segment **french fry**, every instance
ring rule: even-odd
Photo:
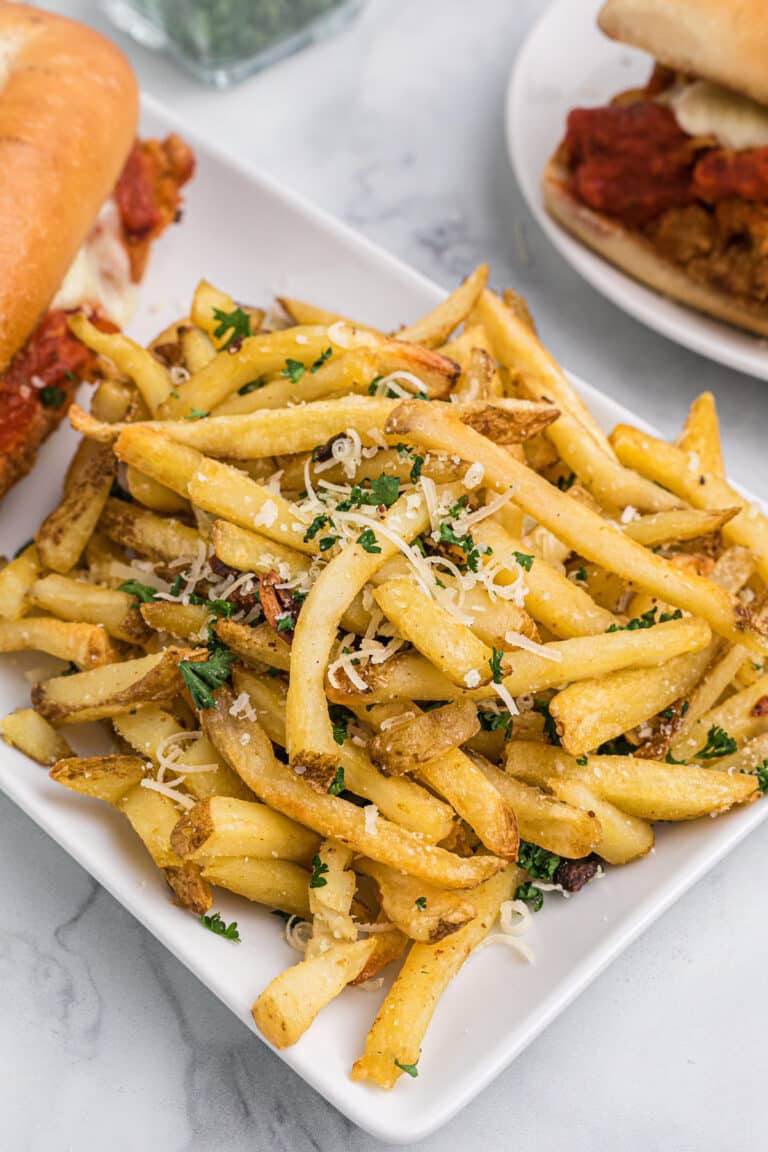
[[[314,1020],[320,1011],[357,977],[368,961],[374,948],[374,938],[364,940],[340,943],[313,957],[286,969],[277,976],[259,996],[252,1008],[254,1022],[265,1037],[279,1050],[297,1042]]]
[[[367,327],[341,314],[295,298],[284,296],[276,296],[277,303],[294,324],[311,324],[329,326],[340,321],[346,325],[359,329]],[[370,328],[371,332],[377,329]]]
[[[715,399],[711,392],[703,392],[692,402],[682,431],[675,445],[688,455],[689,460],[698,458],[698,464],[704,471],[721,477],[725,475],[720,438],[719,423]]]
[[[235,772],[220,759],[210,742],[200,732],[191,732],[183,727],[174,716],[160,708],[150,705],[144,708],[114,717],[112,722],[116,733],[139,753],[153,760],[158,767],[162,766],[161,751],[165,749],[165,768],[172,759],[173,771],[185,777],[185,790],[199,801],[213,797],[253,800],[253,795]],[[164,742],[172,738],[180,738],[175,754],[171,755]]]
[[[37,580],[30,590],[30,598],[35,605],[64,620],[84,622],[93,625],[101,625],[109,635],[131,644],[142,644],[148,639],[150,632],[136,606],[136,599],[128,593],[104,588],[86,581],[74,579],[56,574],[51,574]]]
[[[35,538],[39,558],[42,566],[66,574],[76,565],[105,507],[116,471],[114,456],[108,446],[96,443],[84,445],[79,457],[77,471],[70,475],[68,489],[57,506],[39,526]]]
[[[207,639],[207,627],[212,615],[204,606],[163,601],[157,601],[149,603],[141,603],[140,614],[147,625],[156,631],[167,632],[178,638],[189,641],[199,641]]]
[[[118,459],[141,474],[186,499],[188,495],[188,484],[197,471],[204,458],[197,450],[175,442],[155,428],[141,424],[124,427],[114,444],[114,452]],[[73,409],[70,409],[70,418],[73,419]]]
[[[720,813],[735,805],[755,800],[760,794],[755,777],[724,772],[691,765],[673,765],[627,756],[590,756],[586,765],[579,764],[575,758],[555,747],[536,745],[534,749],[518,743],[509,746],[506,770],[524,781],[554,787],[558,777],[580,780],[602,798],[630,815],[647,820],[683,821]]]
[[[586,812],[593,812],[600,822],[601,836],[593,851],[612,865],[622,865],[646,855],[654,847],[654,832],[650,822],[628,814],[597,795],[594,790],[580,780],[556,778],[547,782],[557,798]]]
[[[60,676],[37,683],[33,686],[32,699],[34,708],[55,727],[68,723],[77,723],[120,715],[142,705],[170,701],[182,691],[184,683],[178,665],[181,660],[199,660],[207,656],[207,651],[171,647],[158,654],[118,663],[68,676]]]
[[[370,801],[388,819],[408,830],[419,833],[427,842],[436,843],[447,838],[453,829],[454,817],[452,809],[419,785],[406,778],[384,776],[371,762],[363,750],[346,739],[339,748],[338,759],[344,771],[345,787],[354,794]],[[284,747],[286,742],[285,727],[285,687],[279,679],[259,677],[246,669],[234,669],[233,677],[236,691],[247,693],[261,725],[270,739]]]
[[[409,942],[407,936],[394,926],[390,924],[388,931],[379,931],[369,938],[373,941],[373,947],[366,963],[356,978],[349,983],[352,985],[361,985],[374,978],[385,968],[390,964],[400,959]],[[377,919],[377,923],[382,923],[385,919],[382,913]]]
[[[719,475],[705,472],[702,467],[692,469],[690,459],[681,449],[626,425],[619,425],[612,434],[612,442],[620,458],[699,509],[723,509],[737,507],[741,511],[722,526],[723,538],[728,542],[748,548],[755,555],[758,571],[764,579],[768,579],[768,518],[754,505],[749,505],[734,487]]]
[[[161,420],[178,420],[196,412],[208,413],[240,388],[256,378],[285,369],[289,359],[308,368],[321,356],[327,347],[334,346],[324,326],[295,328],[266,333],[260,333],[244,339],[235,352],[225,349],[218,352],[214,359],[193,376],[178,387],[176,397],[169,390],[163,403],[156,410]]]
[[[72,751],[66,741],[45,719],[32,709],[19,709],[0,719],[0,736],[11,746],[16,748],[38,763],[50,767],[58,761],[73,756]]]
[[[187,908],[195,915],[200,916],[211,909],[213,902],[213,896],[210,884],[202,876],[199,867],[195,864],[186,862],[179,865],[166,866],[164,870],[166,881],[176,897],[175,903],[182,907]]]
[[[761,768],[765,768],[765,763],[768,759],[768,732],[764,732],[747,741],[732,754],[718,759],[717,764],[717,770],[724,772],[731,772],[738,771],[751,772]]]
[[[519,845],[518,828],[515,811],[493,781],[483,774],[473,760],[459,749],[454,749],[423,764],[419,771],[419,778],[440,795],[445,797],[460,817],[468,823],[484,846],[496,855],[508,860],[515,860]]]
[[[305,951],[305,958],[309,959],[325,951],[336,943],[344,940],[353,941],[357,939],[357,928],[351,916],[351,909],[357,883],[356,875],[350,868],[354,853],[346,846],[332,839],[324,839],[313,859],[313,879],[309,887],[309,902],[312,919],[312,934]]]
[[[355,1062],[351,1072],[352,1080],[369,1080],[385,1090],[393,1087],[405,1067],[415,1067],[420,1059],[422,1042],[440,997],[472,951],[482,942],[498,915],[502,903],[511,898],[522,877],[519,869],[510,866],[475,890],[471,895],[477,916],[459,930],[436,944],[414,944],[382,1005],[366,1040],[364,1055]]]
[[[763,675],[750,686],[731,696],[723,703],[700,715],[687,734],[673,743],[672,751],[674,756],[681,759],[701,758],[703,749],[708,749],[704,759],[715,760],[708,736],[712,729],[720,729],[733,740],[739,740],[753,736],[768,727],[768,675]]]
[[[167,370],[150,352],[121,333],[104,333],[89,321],[82,312],[69,318],[69,326],[76,337],[89,348],[111,360],[119,370],[133,380],[151,412],[155,413],[169,395],[173,386]]]
[[[0,652],[40,651],[74,663],[83,668],[95,668],[119,661],[120,655],[104,628],[94,624],[69,622],[41,616],[31,616],[17,620],[0,620]]]
[[[719,645],[716,655],[716,659],[690,694],[686,702],[687,705],[674,732],[674,737],[670,751],[675,758],[680,758],[684,740],[700,719],[714,706],[733,680],[746,657],[746,651],[739,645],[732,645],[721,652]]]
[[[426,943],[435,943],[456,931],[475,916],[475,908],[462,892],[448,892],[369,860],[359,858],[355,863],[355,870],[373,878],[377,885],[383,910],[388,918],[409,938]]]
[[[394,579],[376,588],[374,598],[384,614],[394,625],[400,635],[407,639],[453,683],[459,687],[469,687],[490,679],[493,653],[466,625],[455,619],[447,610],[430,598],[422,588],[410,579]]]
[[[679,502],[668,493],[619,465],[606,437],[555,361],[545,350],[530,327],[503,304],[497,296],[485,290],[474,313],[489,335],[496,357],[514,373],[520,373],[526,392],[537,400],[554,404],[560,411],[560,416],[547,432],[563,460],[579,477],[582,482],[600,501],[639,508],[644,511],[658,511],[676,506]]]
[[[709,660],[709,651],[705,648],[701,652],[675,657],[666,664],[656,668],[620,671],[609,678],[584,680],[570,685],[555,695],[549,705],[550,713],[555,720],[565,749],[576,757],[594,751],[600,746],[661,712],[690,691],[703,673]]]
[[[24,616],[30,605],[29,592],[40,574],[41,566],[36,547],[32,544],[26,547],[0,570],[0,619],[17,620]]]
[[[488,276],[488,266],[482,263],[468,276],[462,284],[419,321],[400,330],[396,335],[397,339],[418,343],[430,348],[435,348],[444,343],[450,335],[466,318],[477,302],[486,285]]]
[[[232,717],[228,711],[232,703],[232,694],[223,689],[217,693],[217,708],[206,710],[203,716],[204,728],[220,752],[261,800],[308,827],[339,840],[360,853],[446,888],[471,888],[502,868],[504,862],[492,856],[478,856],[464,859],[436,846],[424,843],[422,839],[379,816],[373,828],[361,809],[339,797],[318,792],[308,786],[288,767],[276,761],[270,742],[258,724]],[[251,738],[246,750],[239,740],[246,732]]]
[[[205,332],[215,348],[220,348],[228,342],[232,335],[232,330],[227,330],[221,335],[216,335],[221,326],[221,317],[216,315],[217,311],[223,313],[233,313],[238,306],[232,297],[217,288],[204,279],[200,279],[193,297],[191,315],[192,322]],[[264,310],[244,307],[243,311],[249,316],[251,331],[258,331],[264,319]]]
[[[526,545],[493,520],[486,520],[473,527],[473,537],[477,543],[492,548],[494,558],[509,558],[509,567],[498,572],[494,581],[503,587],[515,586],[522,582],[527,590],[525,597],[526,610],[555,636],[565,639],[580,636],[596,635],[606,632],[611,625],[618,622],[613,614],[594,602],[586,590],[567,578],[538,556],[522,580],[519,566],[514,559],[514,552],[526,553]]]
[[[338,687],[327,680],[326,689],[328,700],[350,706],[387,703],[394,700],[448,701],[461,699],[467,690],[458,687],[424,657],[414,651],[406,651],[395,655],[381,665],[369,665],[361,675],[367,686],[363,693],[342,676],[338,677]]]
[[[428,525],[429,519],[424,499],[412,507],[410,498],[400,498],[389,510],[383,522],[374,521],[379,553],[368,552],[358,543],[352,544],[330,562],[319,575],[302,607],[294,633],[291,652],[291,675],[286,706],[288,748],[291,764],[301,766],[307,773],[307,778],[327,788],[335,772],[338,759],[324,691],[324,678],[342,615],[354,597],[383,563],[397,553],[398,545],[392,539],[393,534],[410,542]],[[372,521],[361,515],[358,519],[364,525]]]
[[[382,375],[380,358],[370,350],[359,349],[347,353],[334,356],[314,372],[304,373],[296,382],[289,376],[253,381],[253,387],[247,385],[213,409],[213,416],[243,414],[263,409],[274,409],[321,400],[334,395],[353,393],[368,395],[369,386],[377,376]]]
[[[256,530],[272,541],[308,555],[315,555],[320,551],[317,538],[306,539],[308,524],[292,504],[266,487],[255,482],[236,468],[211,459],[204,459],[188,485],[189,496],[197,506],[213,514],[249,530]]]
[[[648,548],[669,542],[691,540],[720,531],[724,525],[738,513],[738,508],[703,510],[690,508],[660,512],[641,517],[622,525],[623,533]]]
[[[320,846],[320,836],[262,804],[255,804],[230,797],[214,796],[201,801],[181,817],[174,829],[171,839],[172,846],[181,858],[206,863],[219,857],[245,857],[267,860],[275,858],[291,861],[309,867]]]
[[[252,627],[227,619],[220,619],[215,626],[216,633],[229,649],[245,660],[251,663],[266,664],[273,668],[289,671],[291,658],[291,646],[266,623]]]
[[[552,424],[559,416],[558,409],[551,405],[516,399],[493,398],[489,401],[460,402],[456,409],[465,424],[498,444],[517,445],[539,434]]]
[[[169,562],[175,562],[196,556],[202,544],[200,534],[194,529],[174,518],[161,517],[134,504],[112,498],[107,501],[99,522],[99,528],[107,537],[152,559]]]
[[[310,916],[308,893],[309,872],[298,864],[287,860],[238,857],[215,857],[208,861],[203,870],[203,878],[218,887],[225,888],[254,902],[306,919]]]
[[[239,571],[266,574],[272,571],[284,572],[286,580],[295,579],[309,570],[311,560],[295,548],[281,544],[258,533],[238,526],[224,519],[217,519],[213,524],[212,539],[216,555],[222,562]]]
[[[116,805],[147,776],[146,760],[133,756],[65,757],[56,762],[50,772],[51,778],[69,789]]]
[[[199,372],[215,357],[216,349],[208,334],[200,329],[192,326],[186,326],[181,329],[180,340],[184,365],[191,374]]]
[[[562,802],[545,793],[538,787],[515,778],[482,759],[476,758],[477,766],[498,791],[515,814],[521,838],[570,859],[583,858],[595,850],[602,836],[601,825],[594,812],[583,811],[577,806]]]
[[[586,558],[603,565],[662,600],[706,619],[714,630],[735,642],[741,642],[758,651],[765,650],[768,640],[752,628],[744,605],[708,580],[679,570],[659,556],[626,537],[590,510],[556,488],[471,429],[465,427],[448,412],[436,412],[436,406],[409,401],[402,404],[387,423],[387,431],[404,435],[429,448],[453,451],[468,460],[483,458],[487,479],[499,492],[513,488],[515,502]]]
[[[368,750],[372,760],[388,772],[397,775],[414,770],[424,763],[461,745],[478,731],[480,727],[475,707],[470,700],[460,700],[433,711],[414,715],[403,723],[383,730],[369,743]]]
[[[176,492],[141,472],[132,465],[128,465],[126,469],[126,482],[129,493],[135,501],[152,511],[164,515],[172,515],[185,514],[190,511],[189,503]]]

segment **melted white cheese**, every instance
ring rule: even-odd
[[[103,312],[115,323],[123,327],[131,320],[135,307],[135,285],[131,282],[129,258],[121,239],[119,215],[115,202],[110,199],[104,204],[90,233],[71,266],[52,304],[54,308],[76,308],[84,303],[98,304]]]
[[[714,136],[722,147],[738,150],[768,146],[768,109],[745,96],[706,81],[697,80],[674,90],[669,96],[668,100],[680,128],[691,136]]]

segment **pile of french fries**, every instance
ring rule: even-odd
[[[205,918],[217,886],[284,914],[304,958],[277,975],[252,1006],[256,1026],[278,1048],[295,1043],[333,997],[403,961],[350,1074],[385,1088],[417,1072],[423,1038],[442,991],[500,916],[542,903],[537,878],[572,888],[569,868],[627,864],[653,849],[654,823],[710,817],[756,799],[768,784],[768,620],[768,521],[725,480],[713,397],[698,398],[675,445],[622,425],[608,438],[541,343],[522,299],[489,291],[483,265],[428,315],[392,335],[292,298],[267,315],[201,281],[188,316],[164,331],[148,349],[74,315],[71,329],[103,359],[90,413],[73,407],[70,420],[82,434],[58,504],[26,547],[0,571],[0,652],[36,650],[68,662],[66,670],[34,685],[31,705],[2,720],[3,737],[46,766],[61,786],[106,801],[127,817],[182,906]],[[86,721],[108,727],[116,752],[78,758],[67,744],[67,728]]]

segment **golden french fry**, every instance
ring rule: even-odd
[[[173,441],[161,431],[144,424],[125,426],[114,443],[114,452],[118,459],[130,467],[134,468],[143,475],[185,499],[188,495],[188,485],[205,457],[195,449]],[[70,419],[74,410],[70,409]]]
[[[266,623],[252,627],[227,619],[221,619],[215,624],[215,629],[220,639],[241,658],[251,663],[266,664],[273,668],[288,672],[291,661],[291,646]]]
[[[702,717],[714,706],[734,679],[746,656],[745,650],[739,645],[718,645],[715,651],[715,659],[688,697],[686,707],[674,729],[674,737],[669,751],[680,760],[684,740]]]
[[[114,456],[107,445],[93,443],[82,446],[76,473],[70,475],[68,488],[59,504],[39,526],[35,538],[39,558],[42,566],[63,573],[69,572],[77,563],[105,507],[116,471]]]
[[[745,774],[733,774],[691,765],[674,765],[627,756],[588,756],[586,765],[556,747],[537,745],[527,747],[521,743],[509,743],[506,771],[529,783],[554,787],[558,778],[579,780],[604,799],[625,812],[644,820],[689,820],[726,811],[734,805],[752,801],[760,795],[756,778]]]
[[[470,700],[460,700],[436,710],[424,713],[417,712],[395,727],[389,726],[369,742],[368,751],[373,761],[394,775],[415,771],[420,765],[461,745],[478,731],[480,727],[475,707]]]
[[[713,748],[710,733],[720,731],[729,738],[728,743],[751,737],[768,727],[768,675],[763,675],[750,686],[731,696],[725,701],[699,716],[686,735],[674,741],[671,749],[675,758],[686,759],[697,758],[709,760],[717,759],[717,747]],[[727,746],[723,754],[730,755],[735,749]]]
[[[146,624],[157,631],[166,632],[180,639],[199,642],[207,639],[208,623],[211,619],[211,613],[203,606],[162,601],[141,604],[140,613]]]
[[[171,865],[164,868],[165,877],[176,898],[175,902],[181,906],[187,908],[197,916],[201,916],[211,908],[213,903],[213,896],[210,884],[202,876],[198,865],[187,862],[177,865]]]
[[[382,1005],[366,1040],[364,1055],[355,1062],[351,1074],[352,1080],[368,1080],[385,1089],[393,1087],[405,1067],[415,1067],[419,1061],[422,1042],[440,997],[472,951],[482,942],[498,915],[502,903],[512,897],[522,877],[519,868],[509,867],[472,892],[472,901],[477,916],[459,930],[437,944],[414,944]]]
[[[293,580],[309,570],[311,560],[295,548],[279,543],[253,531],[240,527],[224,519],[217,519],[213,524],[212,539],[216,555],[222,562],[239,571],[261,574],[277,571],[288,580]]]
[[[332,839],[324,839],[312,861],[314,886],[310,883],[309,902],[312,919],[312,934],[305,951],[305,958],[310,959],[342,940],[353,941],[357,939],[358,930],[351,914],[352,905],[357,884],[357,877],[350,867],[354,854],[348,847]]]
[[[262,804],[256,804],[229,797],[215,796],[199,802],[180,819],[173,832],[171,843],[178,855],[186,859],[207,862],[218,857],[246,857],[258,859],[278,858],[309,866],[320,845],[320,836]]]
[[[374,938],[364,940],[340,943],[317,955],[286,969],[276,977],[254,1003],[252,1010],[254,1022],[265,1037],[276,1047],[280,1049],[296,1043],[315,1019],[319,1012],[359,975],[369,959],[374,947]]]
[[[137,608],[135,597],[125,592],[103,588],[83,580],[77,580],[55,574],[51,574],[37,580],[30,590],[30,600],[39,607],[64,620],[84,622],[93,625],[101,625],[109,635],[132,644],[141,644],[146,641],[150,633]]]
[[[649,547],[669,542],[684,541],[718,532],[731,519],[739,512],[738,508],[731,508],[707,510],[689,508],[660,512],[641,517],[622,525],[622,531],[637,542]]]
[[[200,534],[194,529],[174,518],[161,517],[136,505],[117,499],[108,499],[99,522],[99,528],[107,537],[152,559],[169,562],[182,561],[196,556],[202,544]]]
[[[292,405],[311,402],[342,394],[354,393],[368,395],[369,387],[376,377],[383,375],[381,360],[374,352],[363,348],[334,356],[313,373],[305,373],[295,382],[291,377],[263,378],[254,381],[215,407],[212,412],[213,416],[243,414],[263,409],[287,408]]]
[[[519,444],[539,434],[552,424],[559,416],[558,409],[551,405],[516,399],[493,398],[489,401],[460,402],[455,409],[461,416],[462,422],[498,444],[510,445]]]
[[[99,625],[58,620],[51,617],[31,616],[16,620],[0,620],[0,652],[40,651],[74,663],[83,668],[94,668],[114,663],[121,657],[105,629]]]
[[[479,768],[498,791],[515,814],[521,838],[570,859],[583,858],[595,850],[602,835],[601,825],[594,812],[583,811],[578,807],[555,799],[541,790],[504,772],[482,759],[476,758]]]
[[[693,458],[704,471],[721,477],[725,475],[720,438],[719,423],[715,399],[711,392],[703,392],[692,402],[682,431],[675,445],[688,455],[689,461]]]
[[[488,277],[488,266],[482,263],[468,276],[462,284],[435,307],[431,312],[415,323],[402,329],[396,334],[396,338],[424,345],[429,348],[434,348],[444,343],[458,326],[463,323],[478,300],[486,285]]]
[[[82,312],[69,318],[69,326],[76,337],[89,348],[111,360],[119,370],[133,380],[151,412],[155,413],[169,395],[173,386],[167,369],[150,352],[121,333],[104,333],[89,321]]]
[[[355,870],[373,878],[376,882],[383,910],[388,918],[409,938],[426,943],[435,943],[456,931],[473,918],[475,914],[474,906],[461,891],[445,891],[370,860],[360,859],[355,861]]]
[[[12,620],[20,619],[28,610],[30,603],[29,594],[31,589],[41,572],[41,565],[36,547],[32,544],[26,547],[0,570],[0,618]]]
[[[627,425],[619,425],[612,434],[612,441],[620,458],[699,509],[721,509],[740,508],[739,513],[723,525],[722,531],[725,541],[745,547],[754,553],[762,579],[768,578],[768,518],[754,505],[748,504],[735,488],[719,475],[705,472],[702,466],[692,469],[691,461],[684,451]]]
[[[190,513],[189,503],[174,491],[138,470],[132,465],[128,465],[126,469],[126,484],[129,492],[135,501],[152,511],[165,515],[183,514]]]
[[[192,322],[205,332],[215,349],[227,343],[232,334],[231,329],[225,329],[223,334],[217,335],[222,323],[221,317],[216,315],[217,311],[221,313],[233,313],[238,306],[230,295],[218,289],[205,279],[201,279],[198,283],[193,298],[191,313]],[[250,319],[251,331],[258,331],[264,319],[264,311],[244,306],[243,310]],[[196,370],[188,363],[191,372]]]
[[[621,533],[589,509],[556,488],[525,466],[512,459],[504,450],[463,425],[447,411],[438,411],[438,405],[408,401],[403,403],[387,422],[388,432],[404,435],[429,448],[453,451],[468,460],[483,458],[487,480],[499,491],[513,490],[516,503],[580,554],[607,568],[666,602],[704,618],[718,633],[758,651],[766,649],[768,640],[751,626],[749,614],[742,603],[708,580],[682,571]]]
[[[6,742],[40,764],[50,766],[61,760],[73,755],[72,750],[62,736],[45,719],[32,709],[18,709],[0,720],[0,735]]]
[[[159,654],[114,664],[68,676],[60,676],[37,683],[33,688],[32,700],[35,710],[56,727],[66,723],[77,723],[119,715],[146,704],[170,701],[182,691],[184,684],[178,665],[183,660],[196,661],[207,657],[207,651],[169,647]]]
[[[217,708],[206,710],[203,716],[204,728],[220,752],[261,800],[308,827],[341,841],[358,852],[446,888],[471,888],[503,868],[503,861],[491,856],[461,858],[439,847],[425,843],[421,838],[374,814],[374,821],[364,811],[340,797],[315,791],[288,767],[276,761],[270,741],[257,723],[232,717],[229,712],[233,699],[230,693],[223,689],[217,693]],[[251,737],[246,749],[239,740],[244,733]]]
[[[132,756],[110,756],[106,757],[81,757],[63,758],[54,764],[50,773],[52,779],[70,789],[115,805],[130,791],[140,784],[147,774],[146,760]]]
[[[548,781],[552,791],[557,798],[586,812],[593,812],[600,822],[601,836],[593,851],[611,864],[622,865],[646,855],[654,847],[654,831],[650,823],[625,812],[598,796],[594,790],[580,780],[555,778]]]
[[[298,864],[287,860],[251,858],[252,857],[215,857],[208,861],[203,870],[203,878],[216,886],[225,888],[254,902],[306,919],[310,915],[308,895],[309,872]]]

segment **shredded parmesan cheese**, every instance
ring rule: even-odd
[[[553,651],[545,645],[538,643],[521,633],[513,631],[508,631],[505,635],[505,640],[508,644],[528,651],[554,662],[562,662],[562,653],[559,651]]]

